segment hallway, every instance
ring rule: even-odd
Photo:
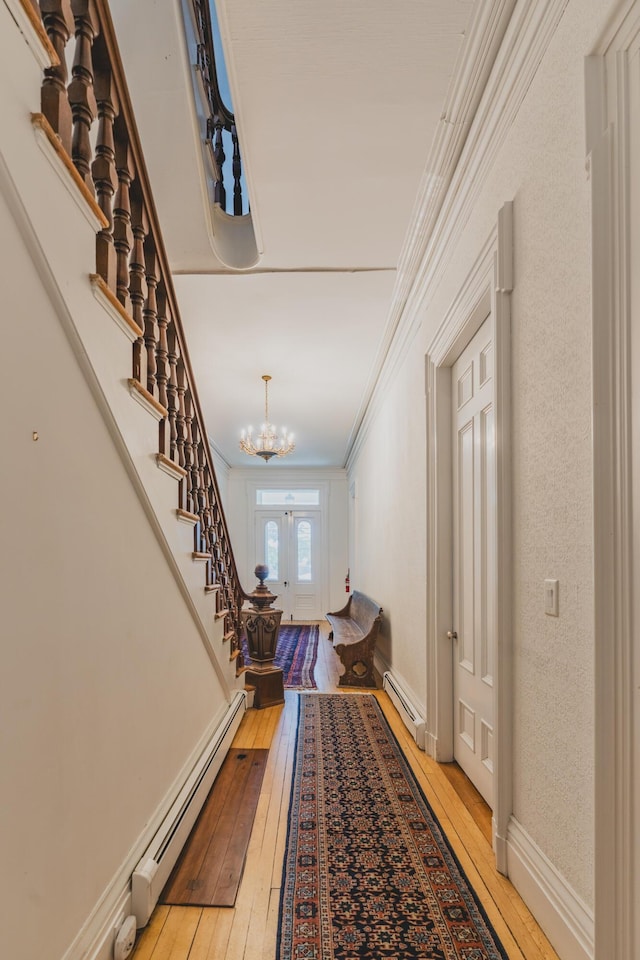
[[[157,907],[147,928],[141,934],[132,960],[275,960],[279,902],[296,729],[296,692],[287,691],[285,705],[246,713],[234,740],[234,748],[270,748],[270,753],[244,871],[235,908]],[[511,960],[557,960],[557,956],[512,885],[495,871],[492,852],[487,841],[487,819],[472,808],[480,805],[466,797],[467,806],[452,784],[455,779],[459,792],[463,791],[453,769],[437,764],[416,747],[385,692],[378,690],[376,696],[419,782],[442,825]],[[336,692],[340,663],[327,639],[328,625],[322,622],[315,675],[319,692]]]

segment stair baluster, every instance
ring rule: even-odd
[[[159,452],[172,459],[169,448],[170,424],[171,414],[169,396],[169,382],[171,373],[167,327],[169,323],[167,312],[167,298],[163,283],[158,283],[156,290],[157,310],[157,324],[158,334],[156,348],[156,369],[157,395],[159,401],[169,412],[169,417],[161,420],[159,424]]]
[[[122,123],[117,121],[114,128],[116,133],[115,150],[116,168],[118,179],[118,184],[113,212],[113,231],[117,262],[116,279],[116,296],[126,311],[131,312],[131,300],[129,290],[130,279],[129,274],[129,259],[133,243],[130,191],[134,172],[132,155],[127,135]]]
[[[68,96],[73,118],[72,149],[72,159],[79,173],[90,190],[95,191],[91,172],[92,151],[90,133],[93,121],[97,114],[97,106],[94,88],[92,49],[93,42],[100,29],[96,11],[93,0],[72,0],[71,7],[74,15],[76,40],[71,82],[68,88]]]
[[[59,138],[63,147],[70,157],[72,152],[72,131],[73,123],[71,107],[67,94],[68,74],[65,53],[67,43],[74,32],[75,26],[70,0],[41,0],[40,7],[44,27],[59,59],[59,65],[44,70],[44,79],[41,91],[41,106],[42,112]]]
[[[157,290],[159,279],[157,258],[153,236],[147,235],[144,251],[147,295],[143,310],[144,324],[144,341],[146,352],[146,387],[151,395],[159,399],[157,387],[157,361],[156,354],[159,336],[158,317]]]
[[[168,431],[168,435],[165,439],[165,446],[161,448],[161,452],[168,456],[172,461],[179,463],[180,459],[177,441],[178,436],[177,419],[179,404],[177,389],[177,376],[178,354],[176,325],[168,315],[167,336],[167,345],[169,369],[167,387]],[[168,439],[168,449],[165,447]]]
[[[117,288],[117,256],[113,237],[114,221],[114,198],[119,182],[116,168],[114,130],[114,122],[119,108],[115,84],[103,39],[100,35],[94,44],[94,61],[96,65],[94,80],[98,117],[98,127],[94,161],[91,168],[98,204],[109,222],[109,226],[98,233],[96,244],[96,271],[114,293]]]
[[[129,290],[132,314],[134,320],[140,329],[144,331],[144,306],[148,291],[145,264],[144,245],[148,227],[146,212],[137,179],[132,183],[131,198],[131,207],[133,243],[129,264]],[[133,377],[144,386],[146,381],[146,358],[144,337],[140,337],[134,342],[133,357]]]

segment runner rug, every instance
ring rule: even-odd
[[[507,956],[466,878],[373,696],[352,694],[302,694],[301,698],[288,836],[283,876],[278,937],[278,960],[410,960],[506,960]]]
[[[284,687],[292,689],[316,689],[314,670],[317,658],[319,630],[318,625],[281,625],[279,634],[274,665],[283,669]],[[245,637],[243,637],[243,650],[246,662],[249,666],[251,662]]]

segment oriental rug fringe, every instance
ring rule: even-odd
[[[282,668],[285,688],[294,689],[316,689],[314,670],[317,659],[319,631],[318,625],[281,625],[277,645],[274,666]],[[243,650],[246,664],[251,665],[246,638],[243,636]]]
[[[277,960],[466,960],[507,960],[507,956],[488,920],[373,695],[302,694],[301,698],[288,835],[283,875],[278,936]]]

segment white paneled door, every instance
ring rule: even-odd
[[[283,610],[283,620],[318,620],[322,618],[321,605],[320,547],[320,511],[258,511],[256,515],[256,541],[258,552],[270,569],[267,583],[271,591],[279,597],[274,606]]]
[[[496,494],[494,396],[494,355],[490,323],[486,321],[458,359],[452,370],[454,543],[454,629],[453,633],[454,731],[454,757],[489,804],[493,807],[495,605],[493,588],[496,566]]]

